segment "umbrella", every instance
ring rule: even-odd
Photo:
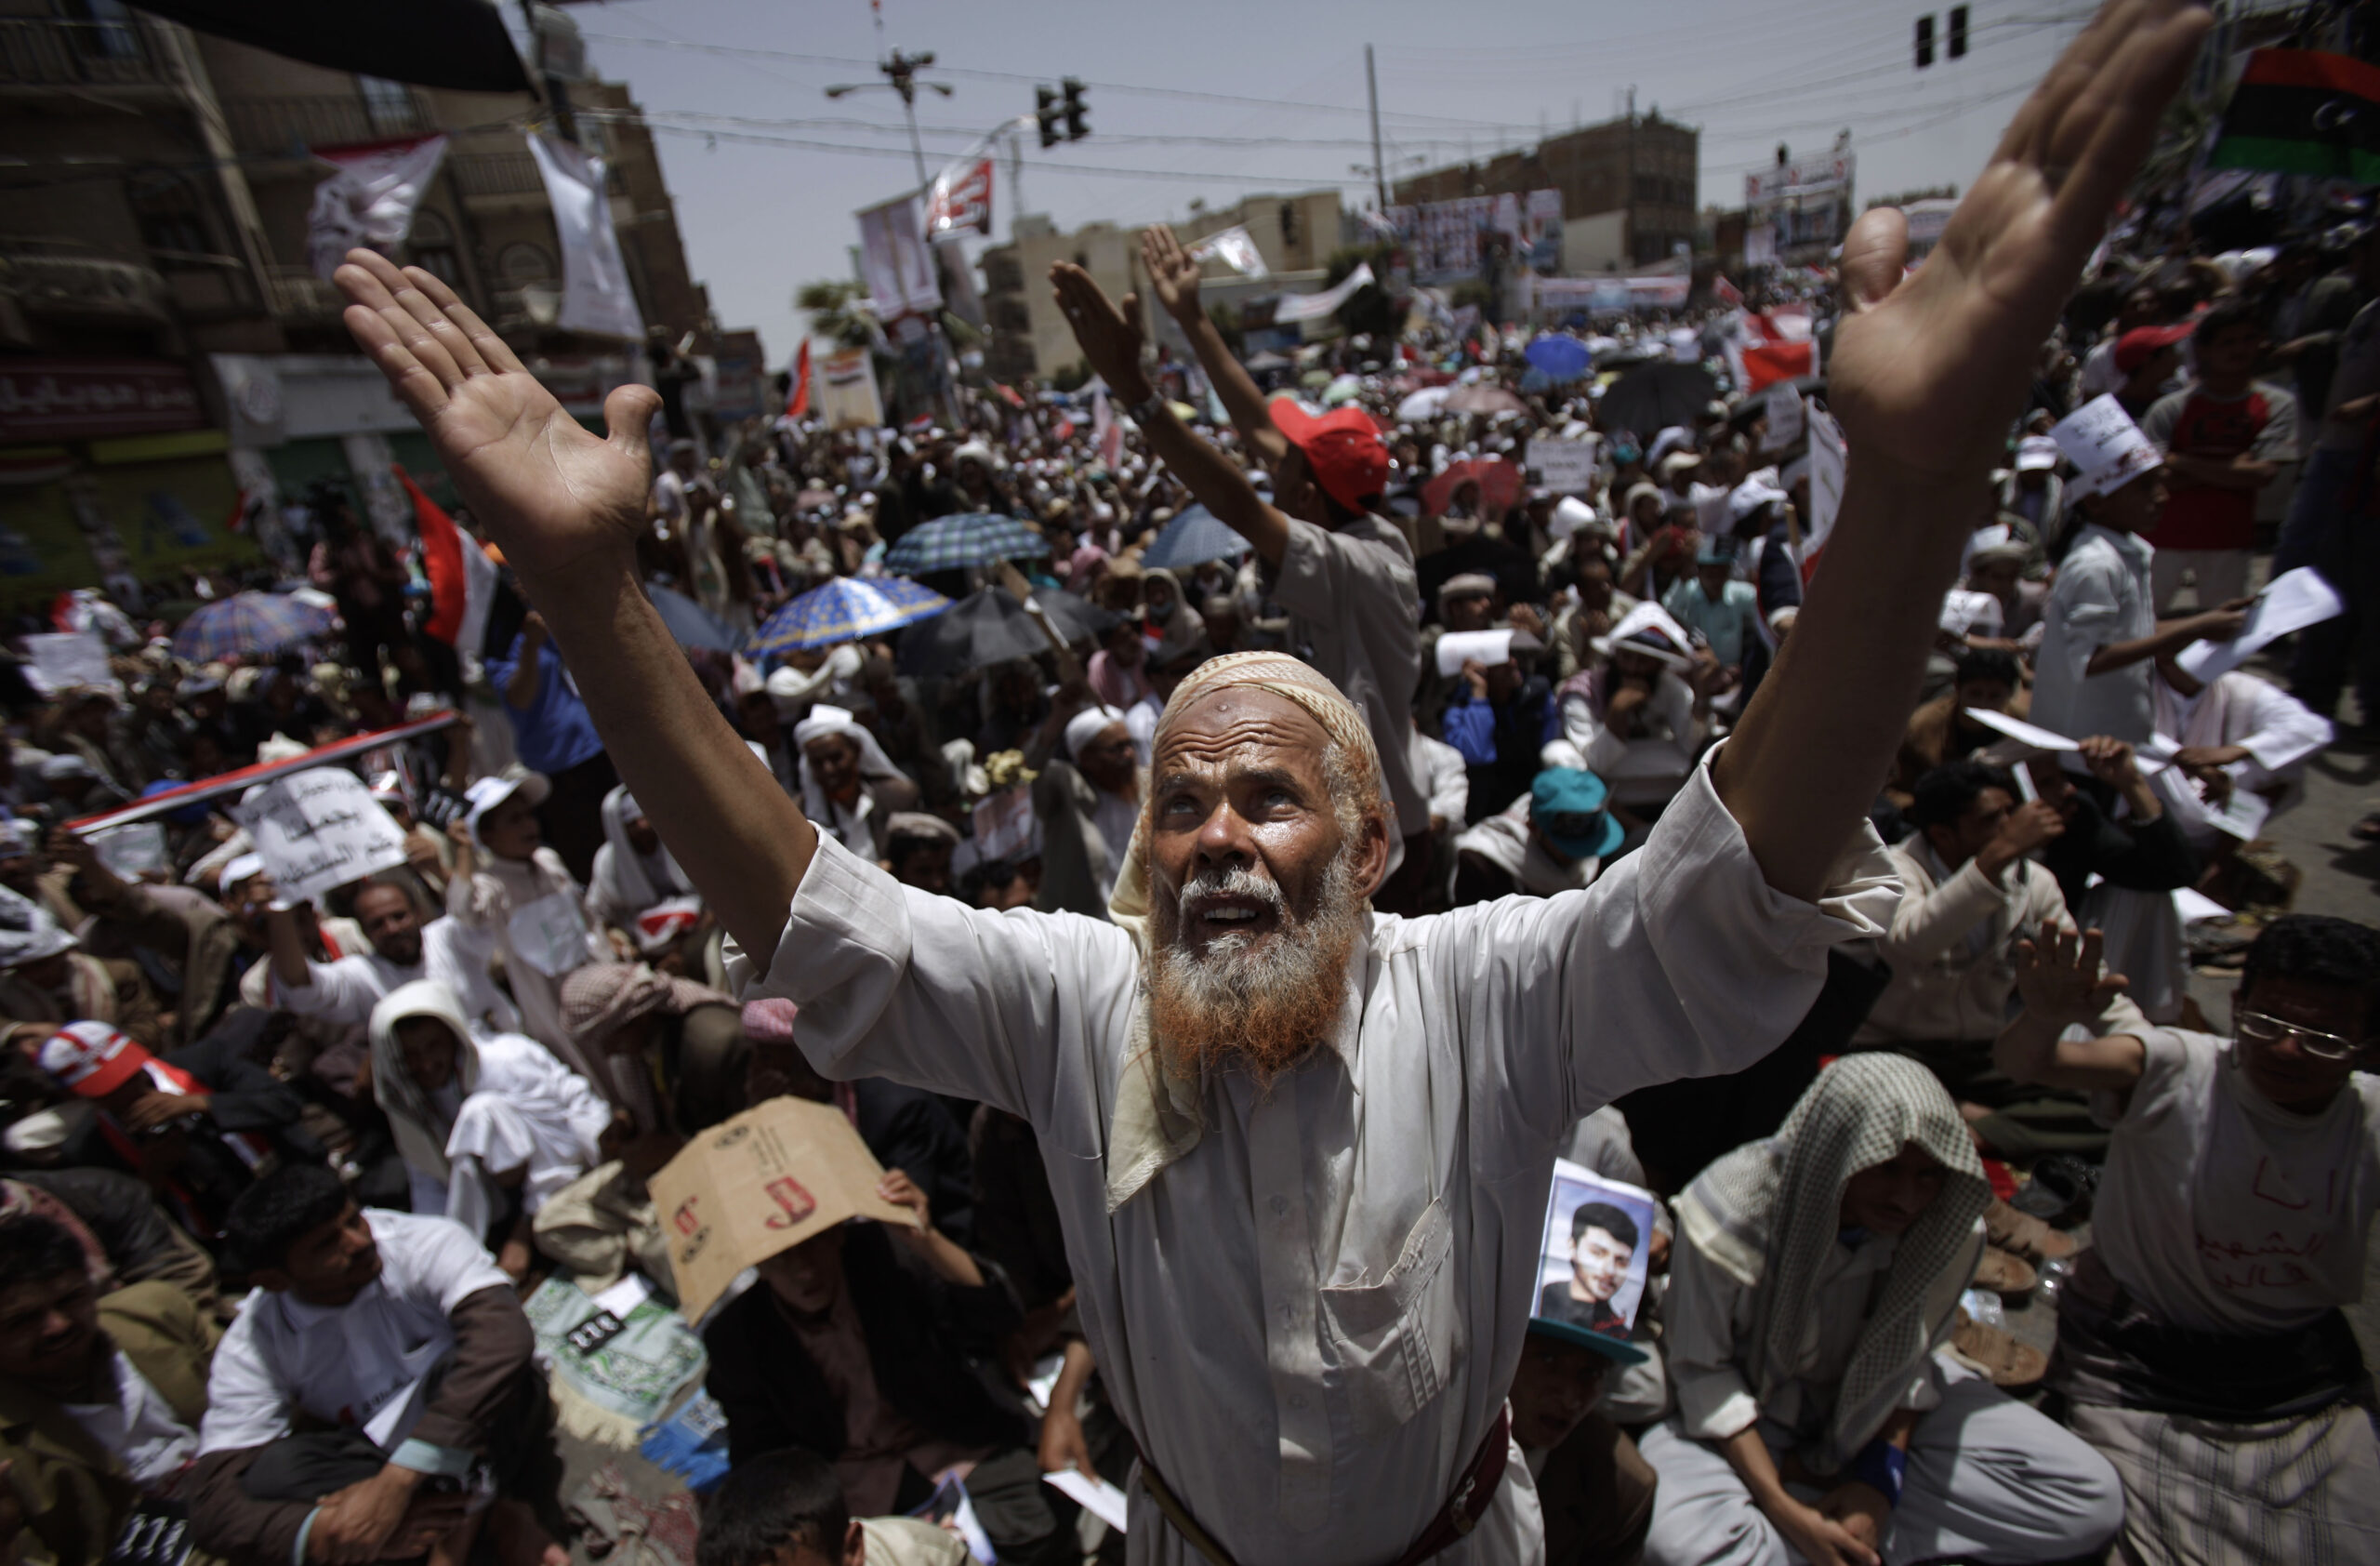
[[[1474,514],[1491,519],[1509,508],[1518,499],[1524,477],[1521,469],[1503,459],[1471,458],[1455,462],[1424,486],[1422,498],[1425,514],[1442,517],[1455,489],[1466,481],[1476,481],[1480,487],[1480,504]]]
[[[1247,361],[1244,367],[1252,373],[1263,373],[1290,367],[1294,361],[1279,353],[1269,350],[1258,352]]]
[[[1304,372],[1300,378],[1301,385],[1307,388],[1317,389],[1328,386],[1333,378],[1327,369],[1316,368]]]
[[[1042,557],[1050,553],[1047,540],[1037,531],[1014,517],[990,512],[955,514],[928,521],[906,533],[888,551],[883,562],[886,571],[905,575],[989,564],[1000,560]]]
[[[1360,378],[1352,374],[1343,374],[1328,383],[1321,396],[1326,405],[1335,405],[1354,399],[1361,392]]]
[[[1527,362],[1557,383],[1578,378],[1585,374],[1591,362],[1591,355],[1586,344],[1574,338],[1548,335],[1532,341],[1525,352]]]
[[[235,655],[255,657],[270,656],[328,635],[335,617],[326,611],[285,596],[250,591],[209,604],[193,612],[175,633],[174,654],[190,662],[217,661]]]
[[[900,640],[896,660],[900,673],[921,677],[948,676],[1048,651],[1049,640],[1015,598],[1000,588],[985,588],[962,599],[940,614],[907,630]],[[1096,634],[1116,623],[1116,617],[1072,594],[1046,589],[1034,593],[1063,638],[1070,642]]]
[[[1602,402],[1599,418],[1604,428],[1655,431],[1673,425],[1692,426],[1716,396],[1716,383],[1711,374],[1699,365],[1674,363],[1648,363],[1629,372],[1609,386]]]
[[[1193,504],[1168,522],[1144,552],[1140,564],[1145,568],[1183,569],[1215,561],[1237,558],[1250,547],[1247,540],[1213,516],[1205,506]]]
[[[1527,405],[1517,394],[1501,386],[1480,383],[1458,386],[1449,393],[1443,405],[1449,413],[1490,415],[1508,412],[1527,412]]]
[[[865,578],[842,577],[798,596],[782,605],[756,632],[748,651],[754,657],[823,648],[891,630],[937,614],[950,607],[950,600],[917,583],[899,577]]]
[[[1452,391],[1448,386],[1439,385],[1414,392],[1401,402],[1396,410],[1396,418],[1403,422],[1424,422],[1438,416]]]
[[[647,589],[650,599],[672,637],[682,648],[735,652],[745,638],[689,596],[666,587],[654,586]]]

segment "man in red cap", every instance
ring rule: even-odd
[[[1400,530],[1376,514],[1388,480],[1391,457],[1370,416],[1353,405],[1315,418],[1289,397],[1266,401],[1205,316],[1197,296],[1198,266],[1160,226],[1144,234],[1143,255],[1157,297],[1188,337],[1248,448],[1273,475],[1274,504],[1267,504],[1235,461],[1170,417],[1159,418],[1162,398],[1143,370],[1139,299],[1129,295],[1120,312],[1082,269],[1062,262],[1051,272],[1061,304],[1089,361],[1123,402],[1152,448],[1209,510],[1253,545],[1274,598],[1291,615],[1289,643],[1356,704],[1379,750],[1403,859],[1418,867],[1428,855],[1428,796],[1412,761],[1410,711],[1421,666],[1418,581],[1410,548]],[[1393,864],[1391,879],[1373,900],[1385,911],[1419,911],[1401,905],[1400,891],[1420,885]]]
[[[2180,344],[2191,335],[2194,323],[2185,322],[2169,325],[2137,326],[2119,338],[2113,355],[2116,367],[2124,378],[2115,392],[2120,404],[2137,424],[2162,395],[2181,364]]]

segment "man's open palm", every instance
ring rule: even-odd
[[[628,549],[644,527],[650,461],[646,431],[660,399],[651,388],[634,385],[616,388],[605,402],[610,439],[600,439],[580,426],[497,337],[435,276],[418,268],[399,269],[377,253],[351,250],[334,278],[350,300],[344,323],[421,423],[461,495],[519,571],[532,577],[565,567],[593,554]]]
[[[1142,260],[1151,278],[1153,291],[1160,306],[1177,317],[1197,309],[1200,280],[1200,264],[1186,253],[1168,225],[1157,224],[1143,232],[1141,242]]]
[[[1904,280],[1906,221],[1884,207],[1862,216],[1845,240],[1841,272],[1850,314],[1841,325],[1829,371],[1829,403],[1861,457],[1919,473],[1961,478],[1989,465],[2030,381],[2035,358],[2119,198],[2150,145],[2162,115],[2212,19],[2196,0],[2108,0],[2018,112],[1923,268]]]

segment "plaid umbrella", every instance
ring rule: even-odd
[[[1044,557],[1050,552],[1048,543],[1035,529],[1014,518],[996,512],[952,514],[922,524],[903,536],[888,551],[883,562],[886,571],[906,575],[987,564],[1002,560]]]
[[[236,655],[255,657],[270,656],[329,635],[335,618],[331,612],[287,596],[251,591],[204,605],[185,619],[173,637],[175,655],[190,662],[216,661]]]
[[[785,604],[758,630],[747,651],[753,657],[826,647],[890,630],[942,613],[951,605],[947,597],[904,578],[838,577]]]

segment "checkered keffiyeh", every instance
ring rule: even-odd
[[[1918,1145],[1950,1172],[1940,1195],[1899,1240],[1880,1301],[1860,1332],[1840,1388],[1822,1458],[1846,1463],[1875,1433],[1921,1362],[1948,1330],[1957,1291],[1939,1287],[1946,1275],[1971,1264],[1977,1224],[1991,1195],[1967,1128],[1949,1095],[1927,1068],[1900,1055],[1875,1053],[1846,1055],[1826,1069],[1800,1100],[1777,1135],[1726,1155],[1692,1182],[1680,1205],[1699,1207],[1755,1261],[1757,1301],[1745,1369],[1754,1394],[1764,1401],[1798,1376],[1818,1272],[1839,1238],[1843,1188],[1855,1174],[1897,1157],[1905,1145]],[[1683,1214],[1692,1233],[1696,1214]]]

